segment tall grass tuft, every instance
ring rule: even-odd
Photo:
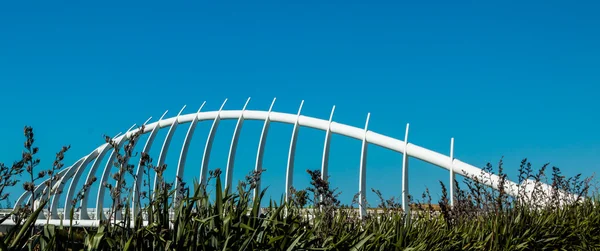
[[[49,182],[59,181],[54,175],[63,167],[61,162],[69,147],[61,148],[51,169],[34,174],[40,161],[34,157],[38,150],[33,145],[33,129],[25,127],[26,149],[23,158],[9,166],[0,163],[0,201],[8,199],[4,189],[14,185],[21,174],[28,174],[28,180],[24,188],[40,203],[21,205],[2,221],[13,218],[17,224],[0,237],[0,250],[297,250],[600,250],[600,213],[597,181],[592,178],[565,177],[558,168],[545,164],[536,172],[526,158],[520,163],[519,185],[533,180],[534,187],[519,187],[518,196],[511,196],[502,189],[494,190],[476,181],[486,178],[482,175],[466,178],[463,183],[455,182],[455,205],[450,205],[446,184],[440,181],[442,196],[436,204],[427,190],[418,201],[412,202],[410,216],[401,210],[401,204],[393,197],[386,199],[380,191],[373,188],[373,192],[380,202],[375,208],[370,208],[367,217],[362,220],[354,205],[342,205],[338,199],[339,192],[316,170],[306,170],[311,180],[309,188],[292,188],[289,200],[271,201],[266,209],[260,206],[266,190],[254,192],[263,172],[250,172],[243,181],[232,187],[223,187],[220,169],[210,170],[208,179],[214,182],[214,187],[207,187],[211,182],[186,184],[180,181],[176,187],[162,179],[166,165],[154,166],[152,158],[146,153],[139,153],[144,175],[137,177],[130,162],[135,144],[141,134],[135,134],[125,142],[122,150],[113,139],[106,137],[105,141],[115,147],[117,155],[110,184],[100,184],[102,189],[108,189],[113,203],[110,211],[97,228],[79,228],[73,225],[73,220],[62,226],[46,224],[41,228],[33,225],[47,206],[50,195],[62,192],[49,190],[39,196],[34,193],[35,182],[49,176]],[[502,158],[497,167],[500,183],[507,182]],[[547,182],[553,189],[549,194],[538,182]],[[144,179],[140,189],[134,189],[136,179]],[[489,164],[484,167],[485,172],[494,173],[493,166]],[[132,202],[140,206],[140,212],[131,211]],[[126,183],[127,174],[133,178],[134,184]],[[80,200],[85,193],[78,193],[73,202]],[[132,198],[144,198],[149,202],[144,204]],[[153,172],[157,178],[155,183],[150,180]],[[71,220],[76,208],[70,208]],[[90,188],[91,184],[84,184],[84,190]],[[572,197],[560,196],[566,193]]]

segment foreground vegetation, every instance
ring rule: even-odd
[[[37,171],[40,161],[35,157],[38,150],[34,145],[33,128],[25,127],[25,150],[21,160],[14,162],[12,166],[0,165],[0,201],[9,199],[4,189],[16,185],[19,178],[27,177],[22,187],[41,203],[34,209],[31,204],[20,205],[13,213],[0,220],[14,219],[18,224],[0,238],[0,250],[559,250],[600,250],[600,209],[598,205],[597,189],[591,178],[583,179],[580,175],[570,178],[563,176],[558,168],[552,168],[551,175],[546,175],[548,164],[535,171],[526,159],[520,164],[519,181],[530,180],[548,182],[556,191],[563,190],[575,196],[570,198],[560,197],[558,193],[546,193],[536,187],[532,195],[524,192],[515,197],[509,196],[502,190],[496,191],[468,179],[462,184],[456,183],[455,205],[450,207],[446,186],[440,181],[443,195],[435,207],[427,191],[419,200],[413,200],[411,217],[401,210],[401,204],[394,198],[387,199],[377,190],[371,190],[379,199],[378,212],[372,212],[364,219],[358,218],[357,199],[350,205],[341,205],[336,190],[329,187],[329,183],[322,179],[319,171],[306,170],[311,179],[311,187],[304,189],[293,189],[293,195],[288,202],[272,201],[267,209],[260,209],[265,190],[253,193],[262,172],[253,172],[235,187],[222,187],[220,169],[210,171],[210,180],[214,181],[214,187],[195,183],[190,186],[181,181],[175,186],[162,180],[162,174],[166,166],[153,166],[151,157],[141,152],[141,162],[144,169],[144,188],[136,191],[149,202],[142,205],[142,212],[134,215],[130,210],[134,191],[124,178],[129,175],[135,179],[134,166],[129,159],[134,155],[133,148],[140,135],[133,135],[121,148],[108,136],[106,142],[116,147],[118,154],[114,167],[112,184],[102,184],[101,188],[109,190],[113,203],[109,219],[96,228],[75,228],[69,220],[60,226],[49,225],[33,226],[35,219],[47,209],[50,196],[63,192],[55,189],[34,193],[34,189],[42,180],[51,188],[61,180],[55,175],[63,168],[62,160],[69,147],[64,147],[59,151],[51,169]],[[156,187],[150,187],[150,173],[156,174],[160,181]],[[502,183],[506,178],[501,161],[496,169]],[[542,206],[533,206],[525,201],[544,200],[550,201]],[[73,202],[81,200],[84,193],[78,193]],[[175,218],[169,219],[169,209],[175,211]],[[120,221],[115,218],[117,212],[124,212]],[[492,165],[487,165],[484,170],[492,172]],[[89,189],[92,183],[83,185],[83,190]]]

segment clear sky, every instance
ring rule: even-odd
[[[327,119],[332,106],[336,105],[335,121],[362,127],[367,114],[371,112],[370,129],[382,134],[403,139],[406,122],[411,124],[410,142],[448,155],[451,136],[456,138],[456,158],[482,168],[488,161],[496,164],[503,155],[506,168],[514,179],[520,159],[528,157],[536,168],[547,162],[560,167],[566,175],[589,175],[600,169],[600,143],[598,103],[600,72],[600,4],[596,1],[434,1],[356,1],[234,2],[180,1],[176,2],[128,1],[93,3],[86,1],[3,1],[0,6],[0,110],[3,118],[0,124],[0,162],[11,163],[21,155],[23,140],[22,129],[26,124],[34,127],[43,167],[48,169],[61,145],[72,144],[65,161],[69,165],[101,144],[103,134],[114,135],[153,116],[153,122],[167,109],[172,117],[186,104],[186,112],[194,112],[206,100],[205,110],[216,110],[227,97],[226,109],[240,109],[248,97],[252,98],[248,109],[265,110],[276,96],[275,111],[296,113],[301,100],[306,100],[302,114]],[[341,199],[347,204],[357,190],[360,142],[339,136],[332,140],[331,167],[332,184],[342,191]],[[369,147],[367,186],[381,189],[386,197],[400,195],[401,155],[378,147]],[[291,125],[274,124],[268,138],[264,182],[270,184],[269,195],[277,199],[283,190],[285,170]],[[301,188],[308,186],[306,169],[319,169],[324,132],[301,128],[296,166],[296,184]],[[438,179],[447,182],[447,171],[417,160],[411,160],[411,193],[417,196],[428,186],[436,198],[439,193]],[[235,177],[240,178],[253,167],[262,121],[245,123],[240,142]],[[224,121],[217,136],[210,168],[224,168],[235,121]],[[196,178],[210,121],[198,126],[187,165],[186,179]],[[175,168],[179,150],[171,150],[167,159],[170,169]],[[188,127],[179,127],[173,144],[180,144]],[[162,137],[150,153],[158,154]],[[374,194],[369,193],[369,201],[375,204]]]

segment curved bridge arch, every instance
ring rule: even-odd
[[[301,115],[301,105],[297,114],[272,111],[275,99],[268,111],[258,110],[245,110],[248,100],[242,110],[223,110],[226,100],[218,111],[202,111],[203,104],[196,113],[183,114],[183,108],[177,116],[165,119],[166,112],[158,121],[151,123],[145,122],[143,131],[139,132],[140,128],[132,129],[134,125],[124,134],[112,139],[120,146],[135,133],[150,134],[144,145],[143,152],[148,152],[153,143],[158,130],[168,128],[169,132],[163,143],[159,160],[164,160],[173,132],[177,126],[189,124],[188,129],[181,148],[177,167],[175,185],[178,177],[183,174],[188,148],[197,123],[201,121],[213,121],[206,143],[200,173],[200,182],[204,183],[207,178],[208,159],[210,155],[213,140],[220,120],[238,120],[232,139],[226,173],[226,184],[230,185],[236,146],[240,127],[244,120],[255,120],[264,121],[256,159],[255,170],[260,170],[262,166],[262,156],[270,122],[276,122],[294,125],[290,142],[286,175],[286,184],[285,199],[289,198],[289,191],[293,184],[293,163],[295,145],[298,127],[307,127],[324,131],[326,134],[323,147],[322,170],[323,178],[327,178],[328,169],[329,145],[331,134],[341,135],[363,141],[360,164],[358,189],[361,202],[366,202],[366,172],[367,144],[373,144],[402,154],[402,198],[402,206],[405,211],[409,209],[406,198],[408,194],[408,157],[419,159],[450,171],[450,197],[453,198],[453,189],[454,175],[458,174],[467,178],[484,174],[478,181],[495,189],[499,189],[498,185],[500,180],[499,176],[485,172],[481,169],[454,158],[453,139],[451,145],[450,156],[445,155],[408,142],[408,123],[404,141],[377,133],[368,129],[369,113],[364,128],[347,125],[333,121],[334,107],[328,120]],[[70,200],[75,193],[77,183],[89,164],[93,163],[86,178],[86,183],[92,179],[95,171],[104,157],[112,148],[111,144],[105,143],[57,174],[60,181],[52,189],[61,189],[69,182],[67,193],[56,194],[50,201],[51,212],[49,216],[40,216],[41,219],[59,220],[58,205],[61,196],[66,196],[64,212],[68,212],[73,205]],[[103,170],[100,182],[94,183],[99,187],[94,221],[89,215],[87,204],[89,189],[81,202],[81,211],[78,221],[84,225],[96,225],[98,220],[106,217],[103,212],[104,190],[101,185],[107,181],[115,154],[113,149],[108,161]],[[504,189],[507,194],[516,196],[519,190],[519,185],[506,179]],[[23,193],[15,203],[16,207],[31,199],[29,193]],[[36,194],[48,189],[45,184],[41,183],[34,189]],[[361,218],[366,215],[366,208],[360,202],[359,206]],[[136,172],[139,178],[141,166],[138,163]],[[139,206],[134,203],[133,212],[138,212]],[[139,179],[133,189],[139,189]],[[134,193],[134,201],[137,201],[137,193]],[[68,213],[63,218],[68,219]]]

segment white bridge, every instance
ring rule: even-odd
[[[203,111],[204,102],[197,112],[184,114],[185,105],[176,117],[164,118],[166,111],[157,122],[148,123],[150,119],[144,123],[143,134],[149,134],[142,151],[149,153],[159,130],[169,128],[166,137],[160,144],[161,149],[156,166],[164,165],[168,150],[178,151],[179,157],[175,170],[171,169],[165,171],[176,171],[176,177],[183,177],[188,149],[198,121],[213,121],[205,146],[198,179],[204,184],[207,180],[209,159],[215,135],[221,120],[238,120],[231,140],[225,174],[225,185],[231,185],[235,156],[241,129],[245,120],[255,120],[264,121],[256,155],[255,170],[262,171],[265,143],[271,122],[285,123],[293,125],[288,153],[285,186],[285,200],[290,198],[290,189],[293,185],[294,158],[299,127],[308,127],[325,131],[321,167],[322,177],[327,180],[330,139],[332,134],[337,134],[363,141],[359,167],[359,181],[356,188],[359,194],[359,207],[361,218],[367,214],[366,195],[367,145],[372,144],[392,150],[403,155],[402,162],[402,208],[407,212],[409,208],[408,201],[408,184],[409,158],[416,158],[445,169],[449,171],[450,204],[454,204],[454,178],[456,174],[469,178],[475,176],[480,177],[479,181],[497,190],[500,176],[484,173],[481,169],[454,158],[453,139],[451,139],[449,155],[445,155],[408,142],[409,127],[407,123],[405,136],[403,140],[386,136],[369,130],[369,113],[363,127],[356,127],[332,121],[336,106],[334,106],[328,119],[321,119],[301,115],[302,103],[296,114],[292,114],[272,111],[274,100],[268,110],[245,110],[250,98],[241,110],[223,110],[226,100],[218,111]],[[68,224],[69,220],[69,212],[73,207],[80,208],[73,220],[79,226],[97,226],[100,219],[106,219],[107,216],[104,203],[106,189],[101,186],[108,182],[115,158],[115,154],[110,144],[105,143],[57,174],[60,180],[54,187],[63,192],[52,197],[49,202],[49,214],[42,214],[36,224],[60,224],[61,221]],[[72,199],[82,188],[77,186],[83,177],[86,185],[92,180],[98,168],[103,170],[101,177],[93,185],[99,186],[97,196],[90,196],[88,189],[79,206],[73,205]],[[176,129],[187,124],[187,132],[182,145],[171,149],[171,140]],[[113,139],[121,146],[140,128],[134,129],[135,124],[124,134]],[[520,185],[507,180],[504,188],[507,194],[516,196]],[[29,203],[31,199],[30,193],[26,192],[21,195],[15,204],[15,207]],[[134,186],[133,201],[139,201],[139,194],[135,190],[140,188],[142,179],[137,178]],[[35,188],[35,194],[40,194],[48,188],[43,182]],[[88,210],[88,199],[96,200],[95,210]],[[139,178],[143,174],[143,169],[138,162],[135,173]],[[140,211],[140,206],[133,202],[132,210],[134,214]],[[64,201],[64,208],[58,208],[61,196]],[[108,160],[103,167],[99,165],[107,156]],[[2,224],[7,225],[15,224],[10,219]],[[255,192],[261,189],[259,183]],[[176,178],[174,188],[179,183]]]

